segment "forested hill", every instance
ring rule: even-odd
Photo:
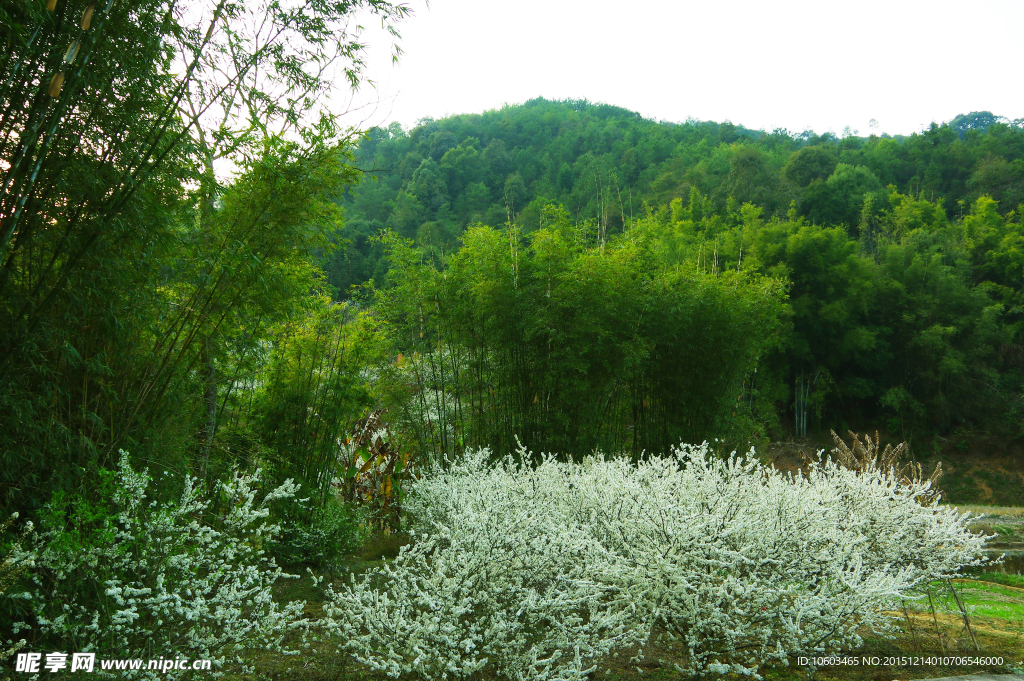
[[[369,239],[386,227],[429,248],[451,252],[467,224],[502,225],[511,217],[526,231],[537,228],[544,204],[561,204],[575,220],[593,219],[611,234],[622,230],[624,223],[680,197],[688,202],[692,191],[708,201],[713,210],[725,216],[747,201],[763,208],[766,216],[783,215],[795,204],[797,214],[820,226],[844,225],[855,235],[866,195],[871,195],[876,214],[887,205],[887,185],[898,192],[942,204],[949,218],[958,218],[983,194],[995,199],[1003,215],[1024,200],[1024,121],[1009,122],[986,112],[965,114],[911,137],[866,136],[754,131],[729,123],[690,121],[680,124],[652,121],[626,109],[579,100],[555,102],[537,99],[485,113],[427,120],[408,132],[397,124],[372,130],[357,148],[357,166],[378,172],[346,196],[347,225],[341,236],[350,243],[335,254],[328,266],[330,282],[343,291],[374,276],[379,284],[385,267]]]
[[[1024,403],[1024,232],[1018,206],[1024,198],[1024,124],[974,112],[906,138],[769,133],[713,122],[660,123],[619,108],[582,102],[534,101],[496,111],[426,122],[406,133],[398,126],[371,132],[358,148],[358,167],[379,169],[376,177],[346,190],[347,220],[327,267],[329,279],[343,297],[351,286],[370,280],[399,308],[419,311],[393,315],[401,338],[422,338],[400,351],[430,353],[430,343],[472,344],[478,340],[423,336],[432,323],[456,329],[472,316],[513,356],[523,338],[536,340],[539,357],[554,347],[534,338],[539,328],[564,340],[591,328],[565,351],[591,368],[558,369],[532,359],[522,381],[523,414],[541,404],[531,372],[544,370],[571,383],[633,355],[656,359],[679,351],[678,365],[652,370],[696,376],[694,368],[725,360],[705,341],[683,339],[664,305],[690,305],[738,275],[748,305],[774,324],[768,340],[733,314],[739,307],[686,324],[733,326],[718,342],[743,346],[744,361],[702,404],[726,420],[699,426],[690,413],[663,422],[690,436],[756,430],[774,437],[829,428],[887,429],[896,438],[986,427],[1017,437]],[[630,387],[635,414],[621,421],[635,429],[647,404],[682,404],[702,391],[693,385],[647,400],[639,383]],[[677,293],[690,303],[643,303],[673,269],[706,283],[685,285]],[[562,281],[551,277],[547,252],[555,242],[576,244]],[[468,262],[506,257],[518,281],[500,282]],[[549,301],[559,294],[574,327],[555,333]],[[469,302],[476,290],[506,291],[500,302]],[[779,287],[781,308],[762,296],[759,280]],[[624,363],[606,385],[588,388],[590,394],[614,394]],[[373,239],[382,229],[412,241],[412,251],[397,248],[395,238]],[[623,300],[636,300],[636,310],[600,316]],[[447,284],[425,286],[443,268]],[[446,310],[463,309],[467,319],[445,318]],[[488,229],[512,230],[491,243]],[[579,413],[586,412],[589,396],[579,395]],[[499,320],[512,316],[518,320],[507,330]],[[679,433],[660,434],[665,443]]]

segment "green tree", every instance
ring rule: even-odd
[[[811,183],[806,192],[801,207],[801,213],[816,223],[830,225],[843,225],[852,230],[858,224],[865,197],[872,193],[881,196],[882,186],[877,177],[865,166],[852,166],[840,163],[826,181],[817,180]]]
[[[659,263],[647,223],[602,241],[596,225],[575,225],[563,209],[545,207],[542,226],[523,239],[514,225],[498,230],[481,225],[467,229],[462,246],[440,270],[410,243],[387,236],[390,287],[377,291],[375,310],[390,323],[400,356],[389,380],[412,388],[391,392],[394,408],[424,450],[438,456],[454,444],[511,450],[517,436],[536,442],[546,450],[578,456],[598,447],[610,451],[662,450],[680,438],[739,431],[733,392],[760,353],[773,343],[782,310],[779,282],[734,272],[719,276],[683,270]]]
[[[784,173],[788,179],[801,187],[806,187],[815,180],[826,180],[834,171],[838,162],[835,151],[825,146],[817,145],[802,148],[791,155],[784,169]]]

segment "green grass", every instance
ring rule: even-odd
[[[993,572],[984,572],[972,577],[978,581],[995,583],[1018,588],[1024,589],[1024,575]]]
[[[956,586],[964,603],[969,609],[971,615],[979,617],[991,617],[1011,620],[1024,621],[1024,591],[988,582],[970,580],[958,582]]]

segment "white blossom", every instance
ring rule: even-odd
[[[967,530],[969,515],[919,502],[930,483],[899,483],[890,470],[851,471],[829,461],[812,466],[806,475],[785,475],[748,457],[714,458],[705,446],[680,446],[664,457],[650,457],[636,464],[619,457],[594,456],[577,465],[545,456],[537,466],[526,465],[526,450],[495,464],[485,449],[427,474],[414,484],[407,502],[416,540],[392,562],[331,594],[330,623],[355,658],[392,677],[411,672],[426,678],[463,678],[487,666],[514,680],[578,679],[594,670],[594,660],[614,650],[641,645],[657,626],[681,643],[689,654],[685,673],[736,673],[755,676],[761,663],[795,654],[825,653],[861,643],[856,629],[865,625],[883,634],[891,630],[885,610],[927,582],[980,563],[984,538]]]
[[[48,616],[58,604],[37,592],[31,600],[39,633],[67,643],[78,651],[103,651],[114,657],[154,658],[179,652],[193,659],[213,659],[215,671],[232,661],[245,667],[240,655],[246,648],[281,649],[284,633],[310,624],[303,616],[304,602],[280,605],[273,600],[271,586],[286,574],[259,548],[264,538],[279,533],[280,527],[267,521],[270,501],[293,497],[298,488],[290,479],[258,500],[255,486],[260,472],[237,476],[220,486],[221,501],[229,508],[216,529],[198,520],[208,508],[193,478],[187,478],[180,498],[172,504],[143,504],[150,481],[148,471],[134,472],[122,451],[114,502],[118,510],[100,529],[117,540],[85,547],[81,552],[62,551],[54,542],[60,532],[52,530],[32,536],[33,579],[38,587],[73,579],[76,588],[54,592],[65,614]],[[172,670],[165,673],[143,670],[132,678],[176,678],[188,672]]]

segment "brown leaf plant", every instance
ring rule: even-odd
[[[852,439],[852,446],[848,446],[834,430],[830,432],[837,447],[832,452],[834,459],[847,469],[860,472],[868,468],[872,468],[895,475],[902,484],[915,484],[925,481],[932,483],[928,493],[919,499],[922,503],[930,502],[941,494],[937,487],[937,482],[942,474],[941,462],[937,463],[930,476],[925,478],[920,463],[912,461],[901,462],[901,458],[909,452],[909,443],[903,442],[894,447],[890,443],[880,452],[880,440],[877,430],[874,441],[867,433],[860,441],[858,434],[848,431]],[[805,463],[819,463],[820,453],[812,457],[800,451]]]
[[[342,475],[332,483],[343,500],[362,506],[369,512],[369,516],[387,535],[398,529],[401,517],[401,506],[405,485],[415,474],[415,463],[411,461],[411,453],[400,451],[384,418],[387,409],[379,408],[355,423],[352,435],[341,448]]]

